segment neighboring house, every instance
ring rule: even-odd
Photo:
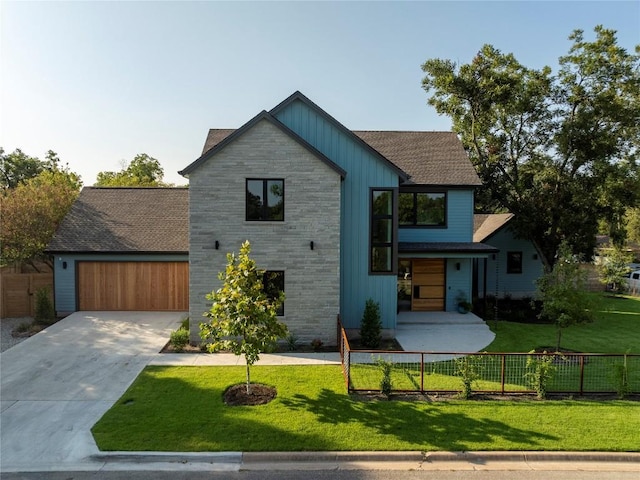
[[[543,273],[543,263],[540,255],[530,240],[517,238],[509,224],[514,217],[513,213],[505,214],[474,214],[474,242],[488,242],[500,251],[481,261],[477,261],[474,276],[474,296],[482,298],[486,296],[494,296],[501,298],[508,296],[515,298],[534,297],[536,290],[536,281]]]
[[[471,300],[475,264],[490,263],[499,250],[474,239],[474,191],[481,183],[456,134],[445,132],[351,131],[298,91],[270,111],[263,111],[238,129],[210,130],[201,157],[179,172],[189,179],[189,189],[84,188],[48,248],[55,258],[56,307],[59,314],[79,310],[189,310],[193,343],[199,341],[198,326],[210,305],[205,295],[221,286],[217,274],[225,268],[227,252],[237,252],[242,242],[249,239],[258,267],[267,270],[264,279],[268,293],[283,289],[286,299],[280,316],[300,341],[321,340],[326,344],[335,344],[337,314],[347,328],[359,328],[366,300],[371,298],[380,304],[384,331],[393,336],[399,310],[428,311],[456,311],[459,294]],[[184,292],[188,270],[188,296]]]

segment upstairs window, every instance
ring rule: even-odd
[[[269,299],[273,300],[279,298],[280,293],[284,293],[285,281],[285,271],[274,271],[265,271],[263,275],[263,288],[265,293]],[[277,310],[277,316],[284,316],[284,303],[281,303]]]
[[[507,274],[521,274],[523,270],[522,267],[523,253],[521,252],[511,251],[507,253]]]
[[[399,197],[399,227],[406,227],[416,226],[420,227],[442,227],[446,226],[446,193],[442,192],[400,192]]]
[[[393,273],[394,265],[393,250],[394,234],[393,236],[394,220],[393,214],[394,210],[393,189],[372,189],[371,194],[370,243],[370,269],[371,273]]]
[[[284,179],[246,179],[246,221],[284,221]]]

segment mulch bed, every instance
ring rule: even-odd
[[[263,405],[272,401],[277,395],[277,390],[273,387],[261,384],[251,384],[251,393],[247,393],[246,384],[238,384],[228,388],[223,395],[223,399],[226,405],[233,406],[248,406]]]

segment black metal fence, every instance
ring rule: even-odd
[[[640,393],[640,354],[602,354],[574,353],[570,354],[544,353],[427,352],[351,350],[345,330],[340,328],[340,348],[344,377],[349,392],[379,391],[382,373],[377,363],[379,359],[392,364],[391,374],[392,392],[447,393],[461,391],[464,372],[474,378],[472,385],[474,392],[501,394],[527,394],[535,392],[535,376],[544,360],[548,362],[551,378],[546,386],[547,393],[586,394],[627,394]]]

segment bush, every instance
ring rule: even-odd
[[[189,330],[184,328],[185,327],[181,327],[173,332],[172,331],[170,337],[170,341],[173,347],[176,352],[182,352],[189,341]]]
[[[627,363],[627,357],[625,353],[623,364],[618,364],[614,365],[614,370],[613,377],[616,388],[616,390],[619,399],[623,399],[629,395],[632,391],[629,381],[629,373]]]
[[[460,377],[462,381],[462,385],[463,389],[460,393],[460,397],[464,399],[469,399],[472,394],[473,383],[481,377],[481,357],[478,356],[472,355],[454,359],[456,368],[456,375]]]
[[[382,325],[379,304],[372,299],[368,299],[366,302],[361,325],[360,333],[363,346],[370,348],[378,348],[380,344],[382,336]]]
[[[375,361],[376,365],[379,367],[382,374],[380,385],[380,390],[388,399],[392,391],[392,385],[391,374],[393,366],[393,362],[385,360],[379,356]]]
[[[36,294],[35,321],[40,323],[49,324],[53,323],[55,319],[55,313],[53,304],[50,298],[50,290],[48,287],[44,287],[37,290]]]
[[[537,397],[539,399],[545,399],[547,395],[548,386],[555,374],[557,368],[553,365],[554,359],[554,354],[548,354],[546,351],[541,354],[536,354],[528,356],[526,365],[527,371],[525,374],[525,378],[530,386],[536,391]],[[529,353],[534,353],[533,351]]]

